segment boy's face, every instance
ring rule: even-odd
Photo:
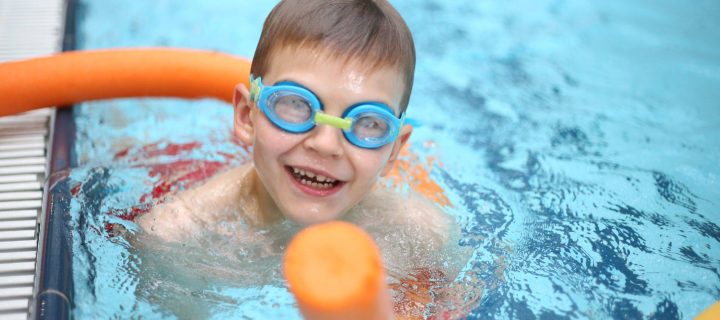
[[[341,130],[333,126],[319,125],[309,132],[300,134],[288,133],[273,125],[259,109],[249,99],[247,90],[240,85],[236,91],[235,114],[235,133],[244,143],[253,145],[253,159],[257,172],[266,189],[258,192],[267,192],[273,203],[266,205],[266,211],[274,206],[287,217],[301,224],[310,224],[336,219],[362,199],[371,189],[378,177],[388,173],[402,146],[407,140],[412,130],[411,126],[405,124],[396,140],[377,149],[365,149],[355,146],[345,139]],[[388,104],[397,116],[404,88],[403,75],[396,69],[383,69],[372,71],[352,64],[345,64],[342,60],[320,56],[312,49],[281,50],[271,57],[268,72],[263,77],[264,85],[272,85],[280,81],[290,81],[300,84],[314,92],[323,104],[325,113],[340,117],[348,107],[360,102],[374,101]],[[325,180],[324,184],[313,184],[308,182]]]

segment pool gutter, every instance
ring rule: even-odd
[[[70,227],[70,215],[69,211],[71,195],[67,181],[71,167],[76,163],[72,153],[75,137],[75,126],[71,108],[58,108],[51,119],[50,136],[50,144],[48,176],[44,188],[45,192],[43,208],[39,217],[39,227],[38,252],[36,268],[34,298],[30,310],[32,319],[69,319],[71,314],[73,293],[72,258],[72,235]],[[70,51],[75,49],[75,16],[76,0],[66,0],[66,16],[63,40],[63,51]]]

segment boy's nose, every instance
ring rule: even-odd
[[[303,143],[306,148],[314,151],[323,156],[338,158],[343,155],[342,136],[340,129],[327,125],[319,125],[310,131],[308,136]]]

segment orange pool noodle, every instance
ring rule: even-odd
[[[222,53],[197,50],[152,48],[154,49],[121,49],[67,52],[52,56],[5,63],[0,63],[0,116],[17,113],[43,107],[71,105],[82,101],[126,97],[167,97],[196,98],[211,97],[231,102],[234,86],[241,82],[248,85],[250,65],[249,60]]]
[[[288,247],[284,263],[284,274],[297,301],[301,312],[306,319],[392,319],[392,302],[385,281],[384,271],[379,251],[372,239],[365,232],[349,223],[341,222],[331,222],[309,227],[297,234]]]
[[[720,301],[718,301],[712,305],[705,310],[694,319],[696,320],[716,320],[720,319]]]

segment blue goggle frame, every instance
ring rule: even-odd
[[[376,149],[394,141],[397,137],[405,119],[405,112],[401,113],[399,118],[395,116],[393,110],[385,104],[378,102],[363,102],[352,105],[345,110],[341,117],[336,117],[323,112],[323,105],[313,92],[299,84],[292,82],[279,82],[272,86],[263,86],[261,77],[254,78],[251,74],[250,79],[251,84],[250,93],[250,98],[276,127],[287,132],[300,134],[310,131],[318,124],[330,125],[341,129],[346,139],[355,146],[368,149]],[[274,95],[287,92],[300,96],[310,104],[311,114],[306,121],[298,123],[289,122],[281,118],[268,103]],[[381,137],[368,137],[364,138],[358,137],[352,129],[356,119],[365,114],[371,114],[375,117],[382,119],[388,127],[386,134]]]

